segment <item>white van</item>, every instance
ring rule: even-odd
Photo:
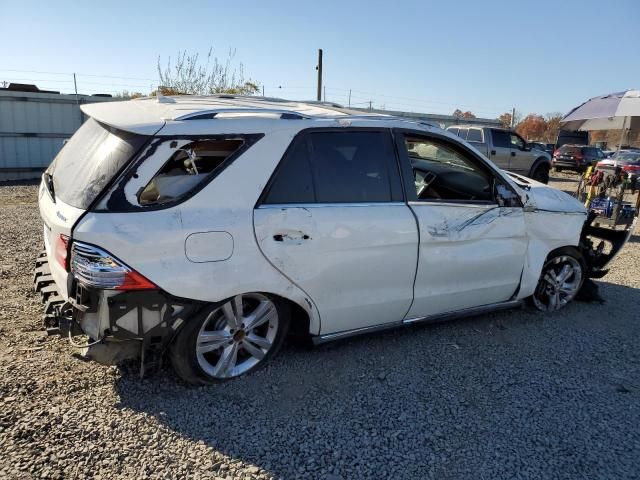
[[[310,336],[316,343],[410,323],[461,316],[517,306],[528,297],[539,310],[557,310],[573,299],[587,276],[601,276],[623,241],[607,255],[585,248],[583,227],[588,213],[573,197],[533,181],[504,174],[470,145],[442,129],[383,115],[362,115],[324,104],[221,95],[150,98],[82,106],[89,118],[66,145],[43,176],[38,202],[44,225],[45,251],[36,262],[35,285],[46,301],[45,322],[50,332],[72,337],[86,333],[85,355],[105,363],[140,356],[142,367],[168,353],[178,374],[188,382],[207,383],[236,377],[263,365],[278,349],[288,333]]]

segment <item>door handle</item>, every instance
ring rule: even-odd
[[[309,240],[310,236],[306,234],[301,233],[289,234],[283,233],[273,234],[273,240],[279,242],[292,242],[296,243],[302,240]]]
[[[516,155],[516,153],[512,151],[511,154],[512,157],[515,157]]]

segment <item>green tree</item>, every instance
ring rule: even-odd
[[[198,53],[190,54],[186,51],[179,51],[174,64],[169,56],[165,68],[162,64],[161,57],[158,57],[157,68],[161,86],[159,90],[163,95],[184,94],[200,95],[225,93],[230,94],[252,95],[259,91],[258,83],[244,77],[244,68],[242,63],[234,65],[235,51],[230,50],[226,59],[222,61],[214,54],[211,47],[204,63],[200,62]]]

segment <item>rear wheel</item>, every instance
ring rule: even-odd
[[[263,366],[280,348],[289,326],[289,310],[287,305],[272,297],[259,293],[249,293],[238,295],[222,303],[207,308],[188,322],[180,332],[171,348],[170,357],[176,373],[184,380],[190,383],[201,384],[213,383],[227,380],[243,375]]]
[[[544,264],[539,282],[531,299],[533,304],[538,310],[550,312],[558,310],[562,308],[574,299],[581,287],[585,277],[585,267],[580,253],[572,248],[565,248],[552,253]]]

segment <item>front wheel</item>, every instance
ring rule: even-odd
[[[533,304],[538,310],[550,312],[561,309],[574,299],[581,287],[585,277],[585,270],[581,255],[573,249],[567,248],[551,254],[545,263],[536,289],[531,299]]]
[[[206,308],[188,322],[179,333],[170,350],[170,356],[175,371],[185,382],[197,384],[206,384],[224,381],[243,375],[263,366],[280,348],[289,326],[289,310],[283,302],[261,293],[249,293],[238,295],[222,303]]]

